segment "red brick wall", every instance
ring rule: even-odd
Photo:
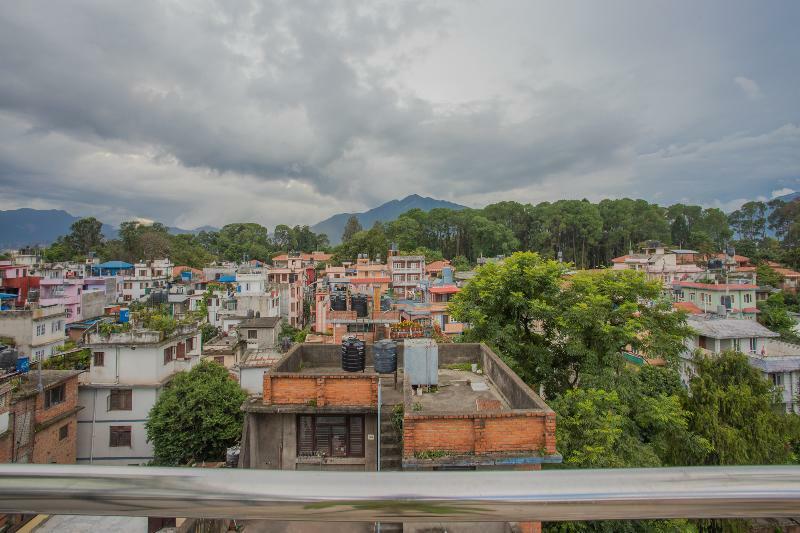
[[[326,375],[276,374],[264,373],[263,400],[264,404],[307,404],[315,402],[318,407],[328,405],[351,406],[363,406],[368,407],[377,405],[378,377],[369,375]]]
[[[66,464],[74,464],[76,461],[76,453],[77,415],[73,415],[47,427],[36,433],[33,454],[33,462],[39,464],[47,464],[51,463]],[[68,433],[66,439],[60,440],[60,428],[66,425]]]
[[[52,419],[72,410],[77,406],[78,390],[78,380],[77,375],[64,382],[65,386],[65,401],[46,409],[45,410],[44,401],[45,394],[38,394],[36,401],[36,409],[35,420],[37,425],[43,424]]]
[[[545,453],[555,453],[555,413],[531,413],[520,414],[510,413],[456,415],[406,415],[404,419],[403,454],[408,457],[413,456],[415,452],[442,450],[459,453],[487,454],[492,453],[537,452],[544,449]]]

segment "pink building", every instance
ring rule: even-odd
[[[103,314],[103,307],[116,299],[116,277],[105,278],[101,277],[73,278],[45,278],[40,280],[40,305],[45,306],[63,304],[67,322],[75,322]]]

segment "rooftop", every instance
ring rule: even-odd
[[[510,411],[510,405],[498,391],[496,385],[483,375],[464,370],[440,368],[438,374],[438,385],[433,393],[425,393],[421,396],[413,396],[413,409],[417,409],[421,412],[432,411],[457,413],[487,411]]]
[[[718,284],[714,283],[703,283],[683,281],[677,281],[672,284],[677,288],[694,288],[715,291],[733,291],[754,290],[758,288],[758,286],[754,284],[741,283],[733,284],[730,283],[726,284],[722,283]]]
[[[251,328],[273,328],[277,326],[281,320],[280,317],[261,317],[259,318],[249,318],[240,323],[240,327]]]
[[[41,370],[41,379],[43,388],[46,389],[57,384],[64,382],[78,375],[84,371],[80,370],[46,370]],[[18,397],[28,396],[37,392],[39,379],[39,371],[35,369],[21,376],[18,389],[14,396]]]
[[[745,338],[757,337],[758,338],[772,338],[779,337],[779,334],[771,331],[754,320],[744,319],[720,318],[711,318],[706,315],[700,316],[693,315],[688,317],[687,324],[700,335],[707,337],[718,339]]]

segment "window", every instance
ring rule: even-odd
[[[752,295],[749,293],[745,293],[743,296],[744,303],[751,303],[752,301]]]
[[[104,366],[104,352],[93,352],[93,362],[94,366],[98,366],[100,367]]]
[[[44,392],[45,398],[45,408],[49,408],[64,402],[65,400],[66,384],[62,384],[55,387],[48,389]]]
[[[781,373],[770,373],[769,375],[772,382],[775,387],[782,387],[783,385],[783,374]]]
[[[109,397],[109,410],[125,410],[129,411],[132,410],[132,389],[111,389]]]
[[[749,349],[750,353],[756,353],[757,347],[757,338],[750,338],[749,341]]]
[[[214,358],[214,362],[220,365],[224,366],[224,356],[215,356]]]
[[[109,447],[122,447],[124,446],[131,447],[131,426],[110,426],[110,432]]]
[[[248,339],[257,339],[257,330],[251,329],[249,330],[248,331]]]
[[[65,310],[67,319],[72,317],[72,310],[70,308],[66,308]]]
[[[186,341],[186,351],[189,352],[193,350],[193,344],[194,338],[188,338]]]
[[[44,335],[46,332],[46,325],[44,324],[40,324],[36,326],[36,334],[37,336]]]
[[[741,340],[737,338],[738,339],[732,339],[733,348],[735,351],[740,352],[741,350]]]
[[[298,456],[357,457],[364,457],[364,417],[360,415],[346,416],[322,416],[300,415],[297,420],[297,452]]]
[[[164,357],[164,364],[167,364],[172,361],[173,357],[173,349],[172,347],[169,347],[165,348],[163,353]]]
[[[59,440],[63,440],[67,438],[69,433],[69,424],[65,424],[65,425],[59,428]]]

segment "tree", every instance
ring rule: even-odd
[[[223,459],[227,448],[239,441],[242,432],[243,414],[240,408],[247,395],[236,382],[230,379],[228,371],[217,363],[203,361],[189,371],[178,373],[157,400],[150,412],[146,423],[147,439],[154,444],[154,464],[174,466],[189,464],[200,461],[215,461]]]
[[[508,359],[514,369],[528,382],[542,387],[549,397],[576,386],[583,374],[622,364],[621,351],[627,348],[675,360],[684,349],[683,341],[689,334],[683,313],[673,313],[670,303],[660,298],[660,283],[648,282],[641,273],[626,271],[580,272],[564,279],[569,265],[546,259],[533,252],[517,252],[500,264],[491,263],[479,268],[476,275],[453,300],[449,310],[455,319],[471,325],[464,338],[488,342]]]
[[[761,240],[766,236],[767,218],[767,206],[764,202],[756,201],[751,201],[742,205],[741,208],[730,214],[729,219],[730,224],[739,236],[741,238],[746,240],[755,241]]]
[[[342,243],[349,241],[353,236],[359,232],[363,231],[363,228],[358,219],[356,215],[351,215],[346,222],[342,236]]]
[[[76,221],[71,225],[70,232],[66,239],[75,254],[85,256],[92,251],[97,251],[102,244],[103,236],[101,232],[102,228],[102,223],[94,217],[86,217]]]
[[[760,312],[758,317],[758,321],[767,328],[780,334],[788,340],[795,342],[799,340],[797,335],[794,331],[795,322],[788,313],[788,308],[785,303],[783,294],[779,292],[771,295],[764,301],[757,302],[757,306]]]
[[[756,268],[756,279],[760,286],[770,286],[776,288],[780,287],[783,282],[784,277],[773,269],[767,262],[762,262]]]
[[[686,410],[692,413],[689,427],[691,431],[707,440],[712,446],[711,451],[700,464],[713,465],[784,464],[795,461],[793,450],[800,437],[800,429],[797,416],[785,412],[771,383],[751,366],[746,355],[736,352],[725,352],[717,356],[709,357],[699,354],[694,358],[695,374],[690,383],[690,393],[683,399]]]

